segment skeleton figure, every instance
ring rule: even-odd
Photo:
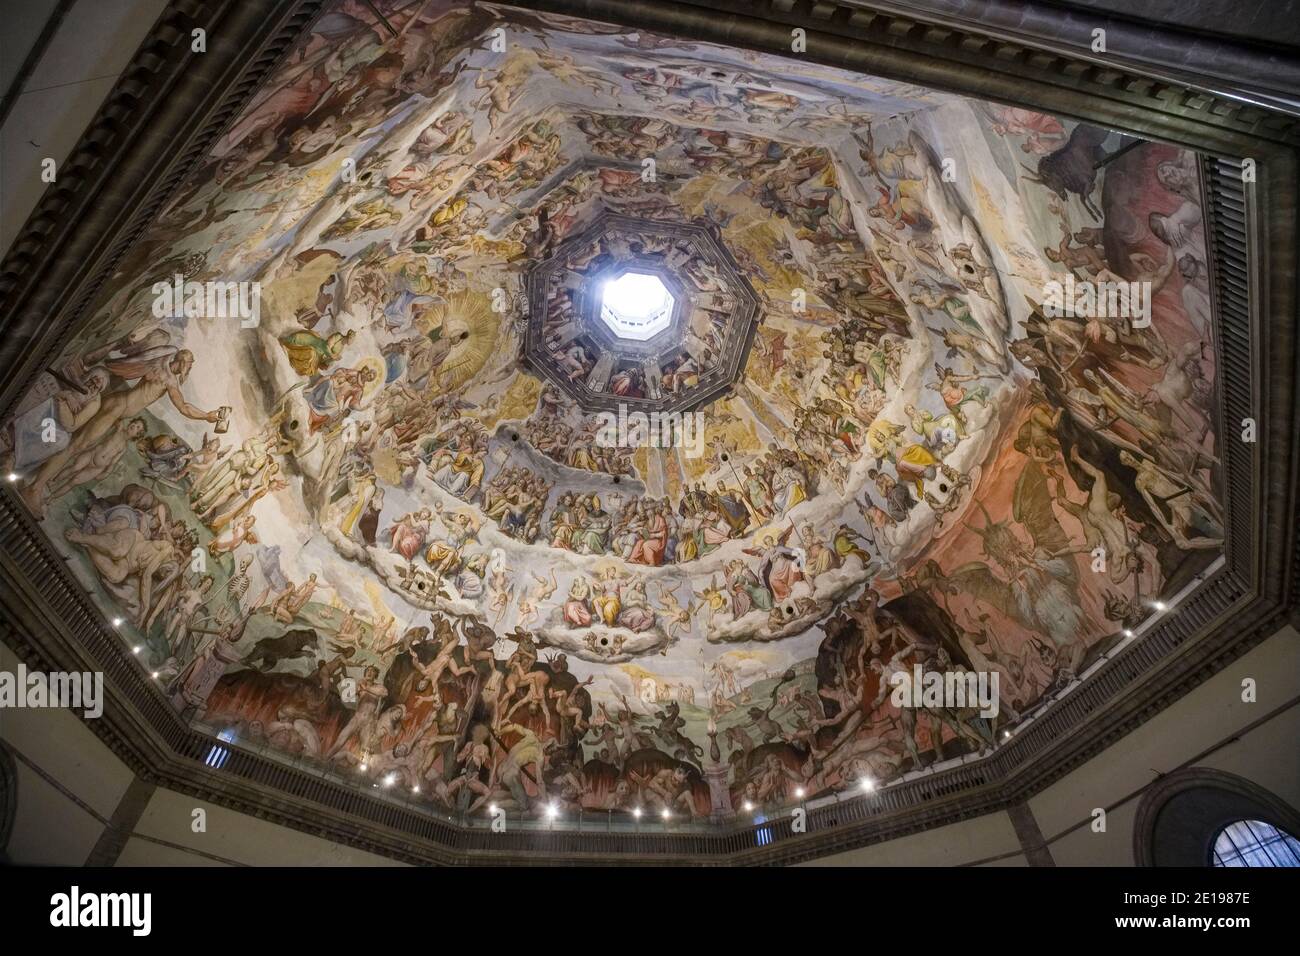
[[[251,555],[240,560],[237,573],[228,580],[226,591],[238,603],[247,592],[252,582],[247,572],[253,560]]]

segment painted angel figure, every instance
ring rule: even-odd
[[[657,609],[663,612],[662,619],[665,631],[671,639],[676,639],[680,631],[685,630],[689,632],[691,625],[691,618],[697,608],[696,603],[690,599],[685,607],[681,605],[675,593],[675,589],[670,590],[660,586],[658,593]]]

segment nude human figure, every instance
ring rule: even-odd
[[[518,604],[520,610],[519,625],[527,627],[538,618],[541,604],[553,594],[557,587],[554,569],[551,569],[549,580],[538,575],[534,572],[529,572],[537,583],[526,592],[521,593]]]
[[[1156,519],[1183,550],[1216,548],[1223,543],[1223,530],[1206,505],[1212,504],[1196,488],[1178,481],[1148,458],[1138,456],[1126,450],[1121,450],[1120,460],[1137,471],[1134,485],[1147,503]]]
[[[541,710],[549,728],[551,720],[551,712],[547,702],[546,688],[549,683],[549,675],[544,671],[523,670],[519,663],[512,663],[502,698],[509,701],[521,686],[526,689],[525,695],[505,712],[505,719],[510,720],[519,708],[528,705]]]
[[[873,588],[867,588],[859,599],[851,605],[846,606],[845,613],[860,625],[862,631],[857,659],[858,666],[857,671],[860,677],[865,677],[867,670],[867,659],[868,651],[875,654],[880,652],[880,628],[876,616],[880,595]]]
[[[144,420],[138,417],[124,421],[120,421],[96,444],[86,448],[67,464],[62,471],[51,479],[47,487],[45,499],[47,503],[82,485],[91,483],[105,476],[117,464],[129,443],[143,436],[146,429]]]
[[[527,794],[519,778],[528,777],[537,787],[541,798],[545,800],[547,796],[547,787],[543,771],[544,755],[541,742],[532,730],[507,721],[500,729],[500,734],[517,733],[521,738],[509,750],[499,767],[499,778],[521,806],[528,806]],[[481,797],[471,809],[476,809],[487,797]]]
[[[1113,583],[1122,583],[1132,572],[1130,557],[1134,549],[1129,539],[1128,528],[1121,514],[1122,505],[1118,495],[1110,494],[1106,474],[1082,458],[1075,446],[1070,453],[1070,459],[1093,480],[1084,512],[1078,515],[1088,533],[1088,546],[1093,549],[1100,543],[1105,549],[1110,578]]]
[[[1085,230],[1072,234],[1063,220],[1061,224],[1062,238],[1057,248],[1045,247],[1044,252],[1049,260],[1062,264],[1071,269],[1082,269],[1095,274],[1103,271],[1107,268],[1105,258],[1095,240],[1095,234]]]
[[[311,573],[305,583],[296,587],[290,586],[276,598],[271,607],[271,612],[276,621],[282,624],[290,625],[309,600],[317,585],[317,573]]]
[[[99,410],[73,434],[67,448],[46,460],[39,470],[23,488],[22,496],[36,517],[43,517],[47,486],[70,462],[105,439],[122,421],[138,416],[140,412],[165,395],[182,415],[188,418],[215,423],[221,419],[220,410],[208,412],[189,403],[180,390],[193,365],[193,355],[187,350],[176,351],[163,347],[158,356],[129,370],[137,379],[136,384],[127,390],[108,394],[101,401]]]
[[[208,595],[214,583],[214,578],[210,575],[203,575],[196,584],[185,587],[172,604],[168,614],[164,630],[164,638],[174,654],[180,644],[188,635],[190,627],[195,623],[198,612],[211,599]]]
[[[682,766],[668,768],[664,768],[647,777],[630,771],[628,775],[631,780],[640,786],[648,804],[670,813],[678,808],[684,810],[694,819],[698,814],[689,781],[688,773]]]
[[[611,723],[596,727],[592,727],[588,729],[598,734],[595,741],[587,741],[587,746],[591,747],[598,753],[603,750],[608,753],[611,761],[615,762],[621,766],[620,747],[618,741],[622,740],[623,736],[621,729]]]
[[[821,759],[833,752],[856,731],[865,718],[859,689],[852,685],[842,665],[839,666],[835,684],[819,690],[819,696],[838,705],[839,711],[835,716],[812,721],[811,726],[814,731],[843,724],[843,726],[830,746],[820,752],[814,745],[811,751],[814,758]]]
[[[481,779],[481,771],[490,763],[489,729],[486,725],[478,724],[472,729],[470,738],[456,755],[455,760],[461,772],[446,785],[445,798],[449,804],[457,792],[462,789],[467,789],[476,794],[476,799],[469,808],[470,812],[477,810],[491,795],[490,785]]]
[[[474,88],[487,91],[475,105],[477,109],[489,108],[489,131],[495,137],[503,117],[508,114],[516,94],[521,88],[527,72],[522,71],[517,64],[512,64],[490,76],[486,73],[481,74],[475,81]]]
[[[554,689],[549,692],[549,697],[555,701],[554,710],[559,718],[568,717],[573,720],[573,728],[576,735],[581,736],[586,733],[587,728],[582,709],[574,699],[578,689],[591,684],[596,679],[592,675],[571,690]]]
[[[354,608],[350,608],[346,613],[343,619],[339,624],[335,636],[335,642],[341,645],[357,644],[361,635],[361,623],[358,619]]]
[[[1150,388],[1146,397],[1146,404],[1151,405],[1158,403],[1166,409],[1171,419],[1176,418],[1190,429],[1198,430],[1196,440],[1198,444],[1203,441],[1211,426],[1210,417],[1198,406],[1200,390],[1205,385],[1200,363],[1205,353],[1205,342],[1192,341],[1179,348],[1167,363],[1161,380]],[[1189,415],[1188,410],[1194,410],[1197,414]]]
[[[638,721],[647,719],[644,715],[633,713],[625,696],[620,696],[622,707],[617,716],[623,742],[620,757],[624,761],[636,750],[654,747],[653,738],[637,725]]]
[[[790,781],[797,785],[803,783],[803,778],[788,767],[774,754],[769,754],[764,761],[762,768],[756,780],[757,787],[756,792],[757,801],[761,804],[765,804],[772,800],[785,800]]]
[[[136,528],[124,527],[92,534],[83,532],[76,528],[69,528],[64,533],[65,539],[86,549],[98,576],[107,584],[120,585],[133,576],[137,577],[138,609],[134,614],[137,625],[143,624],[150,616],[154,576],[167,565],[178,560],[173,540],[167,534],[158,539],[149,539]]]
[[[453,658],[453,653],[460,644],[456,633],[448,628],[443,636],[443,642],[435,658],[427,664],[421,664],[417,658],[412,658],[415,668],[420,671],[429,682],[431,687],[437,688],[444,672],[450,670],[453,675],[458,676],[475,673],[472,666],[457,664]]]
[[[378,717],[379,708],[389,693],[380,681],[378,668],[372,665],[365,668],[362,679],[357,686],[357,709],[326,754],[327,759],[334,759],[347,743],[355,737],[361,736],[363,740],[369,736]]]
[[[869,709],[873,711],[882,704],[894,686],[891,679],[894,674],[898,673],[910,676],[908,669],[902,660],[916,648],[909,643],[886,661],[876,659],[870,662],[871,670],[880,677],[880,686],[878,692]],[[901,709],[901,720],[904,731],[904,742],[913,762],[913,769],[919,769],[922,765],[920,754],[915,735],[916,725],[916,713],[913,708],[905,707]]]
[[[264,730],[267,739],[287,750],[296,742],[303,753],[309,756],[320,756],[320,740],[312,723],[300,717],[295,717],[289,709],[282,707],[277,712],[276,719],[266,724]]]
[[[206,473],[202,482],[195,487],[191,495],[195,511],[205,520],[219,512],[223,506],[244,489],[252,487],[257,478],[268,482],[278,471],[278,466],[273,457],[274,453],[287,449],[287,444],[277,438],[273,439],[263,433],[246,440],[239,448],[233,450]]]

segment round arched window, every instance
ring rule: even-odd
[[[1300,867],[1300,814],[1290,803],[1242,776],[1209,768],[1193,767],[1171,772],[1152,784],[1140,802],[1134,826],[1134,859],[1140,866],[1217,867]]]
[[[1212,865],[1218,867],[1300,867],[1300,839],[1274,826],[1259,820],[1239,820],[1225,826],[1219,833],[1212,848]]]

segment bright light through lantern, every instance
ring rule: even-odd
[[[671,323],[674,299],[664,284],[657,276],[646,273],[628,272],[603,285],[600,317],[615,335],[629,340],[646,341],[666,329]]]

